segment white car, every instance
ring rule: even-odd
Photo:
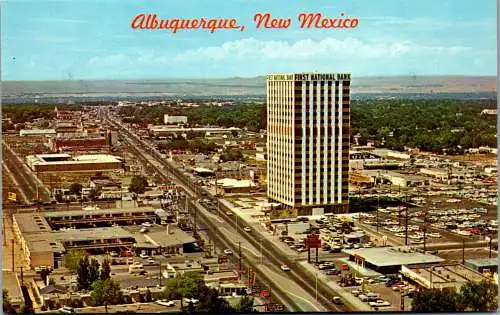
[[[232,255],[233,254],[232,250],[228,249],[225,249],[224,252],[224,254],[228,255]]]
[[[199,300],[194,298],[185,298],[183,299],[185,303],[190,303],[195,304],[199,303]]]
[[[119,255],[116,251],[112,251],[108,254],[112,257],[118,257]]]
[[[284,271],[290,271],[290,268],[286,265],[281,265],[280,268]]]
[[[142,253],[138,256],[140,256],[140,258],[145,258],[143,259],[149,258],[149,255],[145,254],[146,253]]]
[[[146,233],[148,230],[148,228],[144,227],[142,227],[139,232],[142,233]]]
[[[382,300],[378,300],[374,302],[369,302],[368,304],[373,307],[380,307],[391,306],[391,303],[387,301]]]
[[[148,227],[152,227],[153,225],[149,222],[145,222],[141,224],[143,225],[141,226]]]
[[[164,300],[160,300],[156,301],[157,304],[169,307],[175,306],[175,302],[174,301],[170,301],[166,299],[162,299]]]
[[[70,314],[75,313],[75,310],[73,308],[66,306],[64,306],[58,309],[58,311],[62,313]]]
[[[243,230],[247,232],[251,232],[252,231],[250,227],[244,227]]]
[[[231,216],[234,214],[230,211],[227,211],[226,214],[227,216]]]

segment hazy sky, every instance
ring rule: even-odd
[[[232,1],[206,0],[1,0],[2,51],[2,80],[134,79],[143,78],[191,78],[253,76],[274,72],[318,71],[325,72],[351,72],[353,76],[426,74],[435,75],[455,74],[472,75],[496,75],[496,0],[332,0],[328,1],[314,0],[236,0]],[[133,17],[140,13],[155,13],[162,19],[183,18],[235,18],[247,28],[242,32],[235,30],[219,30],[212,34],[203,30],[179,30],[176,35],[167,30],[134,30],[130,26]],[[359,17],[359,26],[355,29],[300,29],[297,15],[302,12],[320,12],[326,16],[337,17],[342,12],[351,17]],[[253,15],[258,12],[268,12],[277,17],[292,17],[292,26],[285,30],[254,29]]]

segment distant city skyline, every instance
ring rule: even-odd
[[[439,1],[381,0],[375,4],[368,0],[338,1],[258,1],[214,1],[212,6],[201,5],[202,1],[190,0],[179,1],[57,0],[6,0],[1,5],[2,80],[62,80],[196,78],[252,77],[275,72],[298,72],[309,71],[332,72],[349,72],[357,76],[424,75],[496,75],[497,68],[496,1],[443,0]],[[212,34],[202,30],[179,30],[175,35],[163,30],[135,30],[130,27],[133,17],[140,13],[155,13],[161,18],[237,18],[239,23],[246,26],[245,31],[220,30]],[[318,12],[335,19],[342,11],[347,16],[360,18],[359,26],[354,29],[302,29],[298,27],[297,15],[302,12]],[[292,26],[286,30],[254,29],[253,14],[268,12],[277,17],[292,18]]]

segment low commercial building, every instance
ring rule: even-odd
[[[48,142],[50,147],[53,152],[72,151],[82,150],[89,151],[101,150],[108,149],[109,147],[108,139],[105,137],[99,137],[95,138],[70,138],[64,139],[58,138],[52,139]]]
[[[185,273],[186,272],[203,272],[204,270],[203,266],[198,262],[194,261],[187,261],[189,262],[177,263],[167,263],[167,267],[162,272],[162,276],[165,278],[175,278],[178,274],[181,275]]]
[[[498,262],[497,258],[486,258],[484,259],[479,258],[475,259],[469,259],[465,261],[465,266],[474,270],[481,273],[497,273],[498,271]]]
[[[166,114],[164,116],[164,122],[166,125],[175,124],[185,124],[189,121],[188,120],[187,116],[173,116]]]
[[[229,178],[224,178],[216,181],[212,182],[212,184],[216,184],[218,188],[222,188],[225,194],[226,193],[249,193],[253,191],[257,188],[257,185],[251,180],[240,180]]]
[[[120,157],[106,154],[82,155],[73,157],[68,154],[40,154],[36,155],[30,155],[26,157],[27,165],[35,172],[81,172],[110,171],[123,169],[123,162]]]
[[[461,286],[469,282],[479,282],[484,280],[488,281],[490,280],[478,272],[468,268],[460,264],[447,264],[449,265],[427,266],[402,266],[401,270],[401,274],[414,282],[422,288],[427,289],[434,289],[447,290],[460,289]]]
[[[216,127],[208,127],[186,128],[177,128],[169,126],[161,126],[155,125],[157,126],[152,126],[148,128],[150,133],[156,136],[166,136],[174,134],[179,134],[191,132],[201,132],[208,136],[215,134],[230,134],[234,131],[239,131],[242,129],[233,127],[228,128]]]
[[[20,136],[55,136],[56,134],[56,130],[54,129],[21,129],[19,133]]]
[[[363,170],[362,174],[369,176],[376,181],[380,181],[380,180],[389,182],[393,185],[403,187],[411,187],[424,186],[429,185],[429,181],[428,177],[409,174],[405,174],[397,172],[385,170]]]
[[[363,248],[357,249],[345,250],[343,251],[349,255],[349,260],[353,261],[365,268],[371,269],[381,273],[391,274],[399,272],[404,265],[408,266],[429,264],[429,265],[441,263],[445,260],[435,255],[426,254],[417,252],[408,247],[402,247],[385,247]]]

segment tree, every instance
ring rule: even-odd
[[[49,277],[49,285],[55,285],[55,279],[51,277],[50,279]]]
[[[92,289],[91,295],[96,305],[104,305],[106,314],[108,312],[107,306],[121,303],[123,295],[120,290],[119,284],[115,282],[111,279],[106,280],[97,280],[93,282],[91,287]]]
[[[145,302],[151,302],[152,300],[152,295],[150,289],[149,291],[149,287],[146,291],[145,298]]]
[[[99,279],[100,275],[99,269],[100,271],[100,266],[99,262],[95,259],[92,258],[90,261],[89,270],[89,283],[92,284],[95,280]]]
[[[183,305],[183,298],[198,298],[200,295],[200,290],[205,284],[201,274],[197,272],[186,272],[172,279],[168,282],[164,292],[167,298],[172,299],[181,299],[181,308]]]
[[[143,176],[134,176],[131,181],[131,183],[129,187],[129,191],[137,194],[141,194],[145,192],[148,185],[147,179]]]
[[[73,272],[76,272],[80,261],[83,257],[88,255],[86,251],[85,250],[77,249],[70,249],[64,256],[64,266]]]
[[[480,282],[469,282],[463,285],[460,289],[460,303],[463,308],[467,311],[482,312],[486,312],[496,310],[498,307],[498,285],[490,281],[484,280]]]
[[[69,187],[69,191],[71,194],[78,195],[79,195],[80,197],[83,186],[79,183],[74,183]]]
[[[213,288],[210,288],[205,285],[203,285],[200,289],[199,303],[196,305],[195,310],[198,312],[222,313],[227,312],[234,312],[234,310],[227,301],[219,297],[217,289]]]
[[[77,277],[78,289],[81,290],[87,290],[91,284],[90,280],[90,276],[89,265],[90,267],[89,259],[87,255],[86,255],[82,258],[81,258],[78,264],[77,271]]]
[[[3,312],[6,314],[16,314],[16,312],[14,308],[11,304],[7,289],[4,289],[2,290],[3,294]]]
[[[254,302],[254,298],[249,296],[244,296],[239,302],[235,308],[236,312],[240,312],[247,313],[254,312],[254,307],[253,309]]]
[[[111,271],[110,263],[109,259],[105,258],[103,262],[101,267],[100,278],[102,280],[110,279],[110,275]]]
[[[454,291],[450,292],[446,291],[442,291],[437,289],[427,290],[416,292],[413,298],[412,303],[412,312],[454,312],[459,311],[459,306],[458,304],[459,298],[458,294]]]

